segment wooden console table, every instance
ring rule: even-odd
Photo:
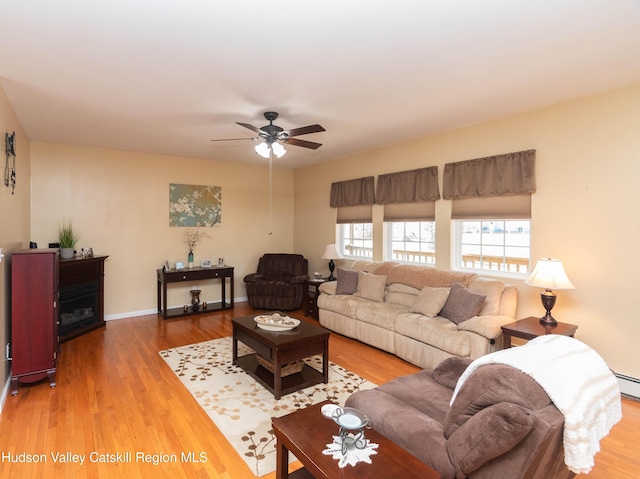
[[[179,271],[180,270],[170,270],[166,271],[163,269],[157,269],[157,301],[158,313],[162,315],[163,319],[167,319],[205,313],[218,310],[233,309],[234,305],[234,268],[230,266],[204,268],[196,267]],[[185,313],[182,307],[169,309],[167,305],[167,283],[191,282],[205,280],[221,279],[221,303],[216,303],[208,302],[206,311],[201,307],[195,312],[190,306]],[[230,285],[230,299],[227,303],[226,290],[226,283],[228,278]]]

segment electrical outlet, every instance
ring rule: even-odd
[[[4,248],[0,248],[0,263],[2,263],[2,259],[4,258],[3,249]]]

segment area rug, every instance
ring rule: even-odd
[[[259,477],[274,472],[276,459],[276,440],[271,427],[271,418],[282,416],[327,399],[341,406],[351,394],[359,390],[370,389],[376,385],[334,363],[329,362],[329,384],[321,383],[284,396],[276,401],[272,394],[237,366],[232,365],[232,337],[226,337],[200,343],[159,351],[162,357],[240,455],[255,475]],[[304,360],[308,365],[322,371],[322,356],[314,356]],[[238,343],[238,356],[254,352],[242,343]],[[290,453],[290,461],[295,460]]]

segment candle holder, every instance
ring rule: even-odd
[[[346,454],[349,449],[364,449],[367,444],[364,434],[364,428],[371,428],[369,419],[363,412],[354,408],[344,407],[346,408],[337,407],[332,415],[333,420],[340,426],[339,431],[339,435],[342,445],[342,454]]]
[[[190,291],[191,295],[192,310],[195,312],[199,310],[200,306],[199,304],[200,302],[199,296],[201,292],[202,291],[198,289],[194,289]]]

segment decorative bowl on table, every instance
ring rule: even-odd
[[[259,328],[270,331],[281,331],[290,330],[296,327],[300,324],[300,320],[288,316],[284,316],[278,313],[276,313],[269,315],[259,315],[254,317],[254,320]]]
[[[341,428],[348,430],[359,430],[364,428],[369,425],[369,419],[367,415],[358,409],[347,407],[339,407],[333,411],[332,418]]]

